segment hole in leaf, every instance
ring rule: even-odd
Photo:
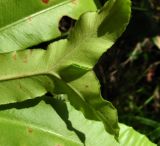
[[[76,20],[71,18],[67,16],[63,16],[59,22],[59,30],[63,33],[68,32],[75,24]]]

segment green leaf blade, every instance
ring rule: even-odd
[[[9,6],[8,5],[7,1],[5,2],[0,1],[2,4],[0,9],[2,12],[2,14],[6,12],[6,8],[16,10],[16,11],[12,13],[13,17],[9,15],[12,15],[9,10],[5,15],[1,15],[0,19],[2,23],[0,29],[0,51],[1,53],[14,51],[17,50],[22,50],[31,47],[40,43],[55,39],[61,36],[61,33],[59,29],[59,23],[60,19],[64,16],[68,16],[75,19],[78,19],[81,14],[88,11],[94,11],[97,9],[95,3],[91,0],[87,1],[87,5],[85,0],[75,0],[77,1],[69,0],[62,0],[54,2],[55,1],[50,0],[50,2],[47,7],[42,5],[44,5],[41,0],[32,1],[34,0],[26,1],[21,1],[13,0]],[[12,19],[8,19],[8,14],[10,17],[14,18]],[[10,21],[9,22],[5,22],[6,18]],[[20,8],[19,10],[19,6],[21,6]]]
[[[86,73],[70,82],[66,82],[60,77],[58,73],[54,72],[54,60],[50,62],[54,55],[55,49],[51,48],[46,51],[40,50],[33,50],[30,58],[30,50],[23,51],[16,54],[16,60],[13,61],[13,55],[15,52],[4,55],[3,56],[3,61],[4,68],[1,73],[1,80],[3,80],[0,87],[4,87],[0,90],[3,95],[0,99],[1,104],[5,104],[35,98],[35,97],[44,95],[47,91],[56,94],[67,94],[68,98],[72,105],[83,112],[87,118],[92,119],[103,121],[106,126],[107,131],[118,136],[118,127],[116,123],[118,122],[117,117],[117,113],[116,109],[112,105],[112,104],[108,102],[103,100],[99,93],[99,85],[94,73],[92,70],[88,70]],[[5,93],[4,86],[8,87],[10,90]],[[27,63],[23,62],[24,58],[25,60],[28,55]],[[5,66],[10,67],[5,71]],[[37,85],[37,81],[40,81],[39,85]],[[15,68],[15,63],[16,65],[19,68]],[[39,86],[38,90],[35,89]],[[41,78],[37,77],[41,75]],[[44,77],[44,75],[47,76],[49,77]],[[20,87],[19,83],[21,85],[21,89]],[[32,68],[32,71],[29,69]]]
[[[44,95],[46,93],[52,90],[53,86],[54,86],[52,81],[49,77],[45,76],[32,76],[34,77],[27,78],[17,79],[5,81],[1,81],[0,86],[0,94],[1,92],[0,101],[1,105],[6,105],[4,104],[19,102],[24,101],[30,99],[34,99],[35,97],[39,97]]]
[[[68,130],[65,124],[57,114],[53,108],[42,101],[37,105],[35,107],[20,109],[11,109],[4,111],[0,111],[0,131],[1,135],[4,134],[0,138],[0,143],[1,145],[10,146],[15,146],[26,145],[33,146],[37,145],[42,146],[59,145],[66,146],[64,145],[77,146],[81,146],[83,145],[74,132]]]
[[[23,78],[30,78],[34,76],[48,76],[50,81],[52,81],[52,87],[48,86],[46,81],[39,86],[44,86],[44,90],[36,90],[36,92],[33,90],[31,94],[27,93],[26,99],[23,98],[23,94],[19,95],[19,100],[15,99],[14,101],[21,101],[34,98],[38,95],[44,94],[48,91],[52,93],[53,95],[58,94],[66,94],[69,100],[74,107],[79,110],[82,111],[87,118],[92,119],[103,122],[106,128],[107,132],[112,133],[117,139],[119,127],[118,129],[117,111],[111,103],[102,99],[98,90],[99,86],[92,69],[96,63],[101,54],[115,42],[118,36],[116,34],[122,33],[125,27],[128,22],[130,14],[130,9],[129,0],[121,1],[123,0],[110,0],[103,9],[99,13],[93,12],[89,12],[81,16],[77,23],[69,35],[67,39],[62,40],[51,43],[46,50],[39,49],[8,53],[0,55],[1,62],[0,63],[1,68],[0,77],[2,87],[4,82],[11,80],[20,80]],[[118,8],[120,11],[124,11],[129,14],[124,16],[125,24],[120,22],[120,27],[124,28],[114,28],[112,33],[110,35],[115,35],[114,40],[111,40],[109,36],[105,37],[105,35],[109,33],[109,28],[105,29],[105,34],[99,36],[98,32],[102,23],[108,18],[112,17],[112,13],[108,12],[113,11]],[[67,75],[63,74],[64,69],[72,67],[73,65],[78,66],[81,68],[85,68],[86,72],[72,78],[73,75],[72,72],[67,70]],[[10,102],[11,95],[9,95],[5,103],[13,102],[12,98]],[[126,5],[121,7],[120,4]],[[111,23],[115,23],[116,19]],[[125,8],[128,10],[126,12]],[[68,78],[70,80],[65,80]],[[115,15],[117,13],[113,13]],[[108,44],[106,43],[111,42]]]
[[[120,143],[122,146],[124,145],[128,146],[132,145],[137,146],[156,146],[156,144],[152,143],[146,136],[141,134],[136,131],[131,127],[127,126],[123,124],[119,124],[120,126],[120,135],[119,139]]]

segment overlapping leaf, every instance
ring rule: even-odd
[[[99,56],[100,56],[108,39],[105,43],[104,35],[97,38],[97,30],[102,24],[106,18],[106,14],[110,13],[114,11],[114,7],[117,3],[121,3],[121,1],[110,1],[106,7],[109,6],[110,9],[104,9],[105,13],[102,11],[99,15],[96,13],[89,13],[83,16],[77,24],[75,28],[71,34],[69,40],[60,41],[55,43],[51,44],[47,51],[39,50],[30,51],[26,51],[18,53],[7,54],[2,57],[4,59],[3,64],[4,67],[8,66],[8,69],[2,67],[1,80],[8,80],[12,79],[28,77],[38,75],[43,75],[47,74],[52,75],[52,80],[54,80],[55,87],[53,92],[59,94],[64,92],[68,94],[68,98],[75,107],[84,111],[85,115],[91,115],[97,119],[102,119],[105,114],[103,113],[107,113],[107,117],[103,121],[108,125],[109,119],[113,120],[112,122],[114,126],[116,121],[116,114],[113,107],[109,103],[105,102],[100,98],[97,98],[97,90],[92,89],[98,89],[97,83],[93,74],[92,71],[81,78],[90,78],[93,83],[89,83],[89,85],[85,85],[82,79],[75,80],[83,74],[78,75],[71,83],[65,84],[66,77],[71,78],[70,74],[73,69],[77,68],[86,72],[92,68]],[[115,127],[111,126],[108,131],[112,133],[114,128],[117,130]],[[19,97],[15,99],[18,101],[24,100],[24,99]],[[6,103],[9,103],[16,98],[12,96],[11,101],[6,101]],[[103,110],[94,111],[100,107]],[[81,41],[82,46],[76,42]],[[81,35],[83,39],[77,36]],[[90,44],[92,40],[95,43]],[[65,70],[65,76],[62,74]],[[125,17],[127,22],[128,18],[129,17]],[[30,93],[27,97],[30,98]],[[91,106],[86,106],[87,103]],[[81,27],[85,29],[81,30]],[[85,91],[87,87],[90,87]],[[109,46],[110,44],[114,42],[110,42]],[[64,81],[59,79],[64,79]],[[6,82],[3,81],[5,85]],[[80,33],[77,31],[81,31]]]
[[[0,145],[9,146],[20,146],[24,145],[35,146],[35,145],[42,146],[60,146],[58,145],[65,146],[81,146],[83,145],[76,134],[72,131],[67,129],[67,124],[63,121],[52,107],[51,105],[47,105],[43,101],[34,107],[33,107],[21,109],[12,108],[14,109],[1,110],[0,113]]]
[[[42,42],[54,39],[61,36],[61,32],[58,28],[59,24],[59,22],[63,16],[67,16],[76,19],[83,13],[89,11],[94,11],[96,10],[96,6],[94,0],[55,0],[26,0],[28,1],[22,0],[12,0],[8,1],[0,0],[0,15],[1,13],[0,20],[0,53],[6,52],[10,52],[14,50],[21,50],[38,44]]]
[[[102,123],[97,121],[86,120],[82,114],[78,111],[77,111],[68,103],[66,103],[68,108],[69,118],[72,123],[73,127],[82,132],[85,133],[86,140],[85,142],[86,146],[90,146],[94,145],[97,146],[101,145],[122,146],[156,146],[156,144],[152,143],[146,136],[139,133],[134,130],[133,128],[120,123],[119,124],[120,127],[119,142],[115,141],[113,138],[113,136],[105,132],[104,127]],[[89,129],[91,130],[88,130]]]
[[[141,134],[136,131],[131,127],[127,126],[123,124],[119,124],[120,128],[120,134],[119,138],[121,146],[132,146],[130,145],[139,146],[156,146],[156,144],[152,143],[145,135]]]
[[[100,96],[99,89],[98,91],[99,86],[98,82],[92,70],[93,67],[103,52],[112,45],[124,30],[129,20],[130,12],[130,0],[109,0],[104,7],[99,13],[91,12],[82,15],[76,24],[75,28],[71,32],[68,39],[58,41],[50,44],[47,50],[26,50],[19,52],[15,52],[3,54],[0,55],[0,64],[1,68],[0,77],[0,88],[1,93],[0,100],[0,104],[6,104],[14,102],[17,102],[43,95],[48,91],[54,94],[66,94],[71,104],[77,109],[82,111],[87,118],[94,120],[103,121],[104,124],[107,131],[117,137],[118,135],[118,125],[116,109],[108,101],[104,101]],[[2,88],[8,87],[7,91]],[[32,88],[35,90],[30,90]],[[13,49],[14,51],[14,44]]]
[[[139,146],[156,146],[152,143],[144,136],[139,133],[134,131],[131,127],[125,126],[124,124],[120,124],[120,133],[119,142],[116,141],[113,136],[107,133],[104,128],[104,125],[100,122],[92,120],[87,120],[81,112],[76,110],[73,106],[71,106],[69,102],[64,102],[64,101],[48,98],[44,101],[35,100],[35,106],[31,106],[29,102],[20,103],[16,105],[13,104],[8,110],[4,108],[0,112],[0,135],[4,134],[0,138],[0,144],[7,146],[15,146],[26,145],[33,146],[37,145],[42,146],[48,146],[52,145],[57,146],[84,146],[82,145],[89,146],[97,146],[101,145],[108,146],[106,145],[117,146],[132,146],[130,145]],[[4,106],[0,106],[1,109]],[[23,108],[27,106],[28,108]]]

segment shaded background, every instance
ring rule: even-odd
[[[132,0],[132,15],[131,20],[126,30],[120,39],[116,43],[113,47],[108,50],[100,59],[98,63],[95,67],[96,74],[100,80],[101,84],[101,90],[103,98],[111,101],[118,110],[119,117],[119,121],[127,124],[134,127],[138,131],[148,136],[150,140],[156,143],[160,146],[160,0]],[[101,0],[102,4],[107,0]]]

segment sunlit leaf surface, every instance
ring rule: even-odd
[[[98,59],[106,49],[110,48],[116,40],[122,33],[128,23],[130,15],[130,0],[109,0],[101,10],[97,12],[89,12],[82,15],[68,35],[67,39],[63,39],[55,41],[48,46],[47,50],[39,49],[29,49],[15,52],[0,54],[0,102],[1,105],[13,103],[35,98],[43,95],[47,92],[49,92],[53,95],[61,94],[65,94],[72,106],[79,110],[89,119],[103,122],[106,131],[118,138],[119,129],[118,124],[117,112],[111,103],[102,99],[99,90],[99,84],[92,69],[96,63]],[[11,30],[7,29],[10,33],[6,40],[2,37],[6,45],[9,45],[10,51],[17,50],[17,43],[20,44],[25,42],[22,36],[27,36],[22,33],[26,31],[22,28],[27,28],[27,31],[37,32],[37,27],[39,32],[43,32],[40,22],[36,21],[36,26],[35,30],[25,27],[22,23],[18,23],[23,27],[14,28],[20,38],[16,38],[16,35]],[[48,17],[48,13],[43,16],[43,12],[38,15],[46,18],[44,22],[44,27],[51,23],[50,22],[46,24]],[[12,44],[7,40],[13,37],[9,37],[12,36],[17,40]],[[31,46],[34,45],[29,41],[26,45]],[[47,34],[51,32],[46,29]],[[53,28],[55,33],[57,28]],[[73,1],[79,3],[81,1]],[[38,37],[41,36],[38,32]],[[67,4],[70,4],[70,0]],[[57,12],[61,8],[58,8]],[[42,43],[44,40],[40,40]]]

